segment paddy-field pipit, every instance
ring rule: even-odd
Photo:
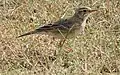
[[[60,38],[65,39],[71,37],[69,38],[77,36],[79,34],[84,33],[85,25],[86,25],[86,21],[92,12],[98,11],[96,10],[92,10],[91,8],[87,7],[80,7],[82,8],[77,8],[75,11],[74,15],[71,17],[67,19],[62,19],[56,22],[44,25],[45,26],[40,26],[39,28],[34,30],[35,31],[31,31],[22,35],[21,35],[17,37],[22,37],[27,35],[34,34],[38,33],[51,35],[55,37],[56,38]]]

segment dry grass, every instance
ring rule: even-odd
[[[118,0],[0,0],[0,75],[119,75],[120,73],[120,1]],[[18,39],[15,37],[28,31],[29,31],[33,30],[43,24],[50,23],[58,20],[62,17],[66,18],[67,17],[72,16],[74,7],[77,7],[79,4],[83,6],[89,6],[94,9],[99,9],[99,12],[98,12],[91,16],[87,22],[87,25],[85,31],[85,35],[79,36],[74,40],[70,40],[69,45],[72,49],[72,51],[68,52],[67,51],[68,49],[64,47],[62,48],[58,48],[58,41],[53,41],[52,37],[41,35],[34,35],[28,36]]]

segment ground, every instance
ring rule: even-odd
[[[0,75],[120,75],[120,13],[120,1],[118,0],[0,0]],[[67,40],[63,47],[59,47],[58,44],[59,44],[59,40],[53,39],[53,37],[51,36],[47,36],[38,34],[34,35],[27,36],[20,38],[15,38],[18,36],[26,32],[33,30],[37,28],[41,25],[49,23],[54,22],[62,18],[67,18],[73,15],[75,7],[76,8],[81,6],[87,6],[92,8],[93,9],[98,9],[98,12],[95,13],[90,16],[87,22],[85,30],[85,34],[77,36],[75,39]]]

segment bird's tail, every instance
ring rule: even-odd
[[[39,32],[36,30],[35,31],[31,31],[27,33],[21,35],[17,37],[15,38],[17,38],[29,35],[34,34]]]

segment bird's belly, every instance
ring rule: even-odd
[[[79,27],[75,27],[70,30],[61,30],[57,29],[49,31],[46,31],[43,33],[54,37],[59,39],[64,38],[75,38],[78,34],[79,36],[80,28]]]

